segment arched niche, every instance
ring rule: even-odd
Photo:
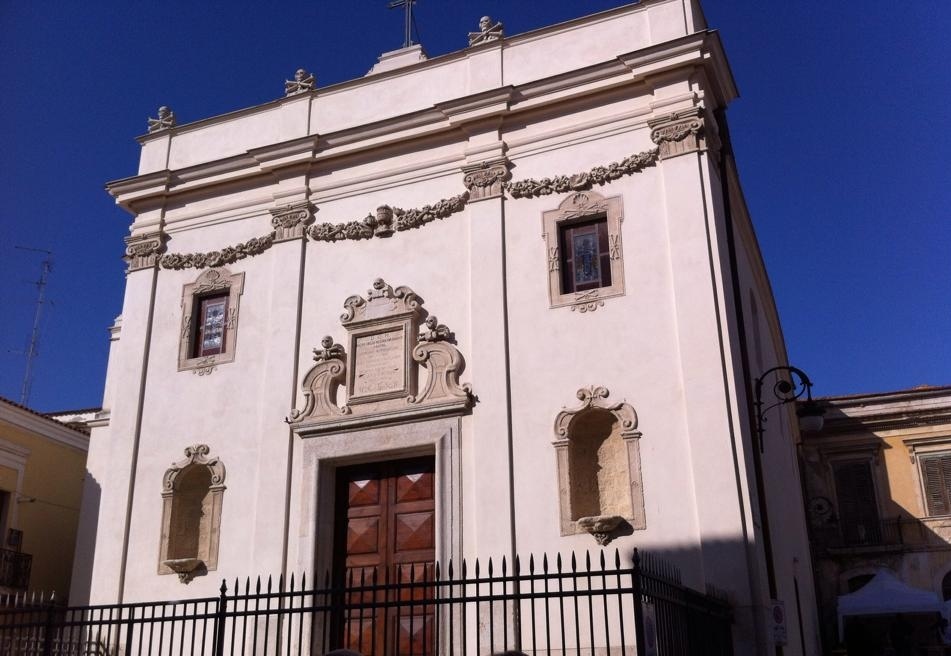
[[[162,491],[163,503],[161,541],[158,574],[178,574],[181,581],[188,584],[195,576],[217,569],[222,500],[226,473],[223,463],[216,457],[209,457],[209,447],[204,444],[197,444],[185,448],[185,459],[174,463],[164,474]]]
[[[609,391],[604,387],[586,387],[578,390],[577,397],[582,402],[580,406],[562,411],[557,415],[554,426],[556,439],[553,443],[557,454],[561,534],[568,535],[584,532],[591,533],[601,545],[606,544],[627,525],[631,529],[646,529],[639,446],[640,433],[637,429],[637,416],[633,407],[625,402],[608,403]]]

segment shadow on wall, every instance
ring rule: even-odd
[[[84,478],[81,510],[74,554],[69,604],[73,606],[88,604],[90,596],[94,557],[96,545],[98,521],[101,498],[101,487],[97,481],[87,470]]]

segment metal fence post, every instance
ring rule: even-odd
[[[223,578],[220,590],[220,596],[218,600],[218,605],[216,610],[215,627],[214,631],[215,637],[214,656],[223,656],[224,652],[226,611],[227,595],[227,587],[226,582]]]
[[[633,570],[632,575],[634,611],[634,624],[636,647],[636,652],[637,656],[646,656],[646,647],[644,631],[644,618],[642,594],[643,594],[641,560],[639,552],[635,547],[633,555]]]
[[[54,604],[51,598],[46,605],[46,620],[44,628],[43,653],[43,656],[51,656],[53,652],[54,618]]]

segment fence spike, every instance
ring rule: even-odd
[[[440,575],[440,564],[437,560],[434,566],[434,573],[435,579],[433,579],[437,582],[441,580]]]
[[[573,573],[576,572],[577,567],[576,556],[574,551],[572,551],[571,556],[571,570]]]
[[[256,594],[260,594],[261,588],[261,581],[260,574],[257,578],[256,585]]]
[[[547,574],[549,566],[548,565],[548,558],[547,553],[543,553],[543,572]]]
[[[451,581],[453,578],[453,560],[450,558],[447,569],[448,579]]]
[[[301,592],[305,591],[306,589],[306,571],[302,573],[301,580],[301,589],[300,587]]]
[[[530,574],[534,574],[535,567],[534,556],[533,554],[530,554],[529,567],[529,572]]]
[[[557,555],[556,560],[556,564],[557,572],[560,573],[562,572],[562,557],[561,552],[558,552]]]
[[[503,577],[506,576],[507,570],[507,565],[506,558],[503,554],[502,563],[502,573]]]
[[[520,571],[520,560],[518,555],[517,554],[514,558],[513,569],[513,574],[517,576],[519,575]]]
[[[270,593],[272,589],[272,576],[268,574],[267,587],[267,593]]]
[[[606,567],[606,563],[604,551],[602,548],[600,551],[600,561],[601,571],[605,571]]]
[[[590,553],[586,548],[585,553],[585,565],[586,569],[590,572],[591,568],[591,564]]]
[[[479,577],[480,567],[480,562],[478,557],[477,556],[475,563],[475,575],[477,579]]]
[[[290,584],[289,582],[290,588],[288,589],[292,592],[293,592],[295,588],[295,574],[296,573],[292,572],[290,578]]]
[[[632,560],[633,566],[636,570],[640,568],[640,556],[638,548],[635,547],[633,553]]]
[[[221,596],[225,596],[227,591],[227,586],[226,581],[223,577],[221,585],[219,589]]]
[[[490,557],[488,561],[488,576],[491,578],[493,575],[493,559]]]
[[[278,592],[282,592],[284,589],[284,574],[280,572],[279,576],[278,587]]]
[[[621,564],[619,549],[615,548],[615,568],[620,570]]]
[[[464,581],[466,578],[467,566],[467,562],[465,558],[462,559],[461,570],[461,577]]]

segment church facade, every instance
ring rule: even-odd
[[[736,653],[816,653],[818,640],[809,550],[799,488],[794,418],[780,409],[770,417],[765,454],[757,455],[749,399],[752,380],[786,358],[779,320],[728,147],[723,110],[737,94],[718,34],[707,29],[698,3],[685,0],[649,0],[512,37],[489,20],[462,50],[428,60],[418,46],[384,54],[366,77],[322,88],[302,69],[286,84],[286,96],[262,105],[180,126],[165,107],[143,137],[139,172],[107,187],[133,218],[127,242],[128,273],[121,317],[114,327],[103,407],[90,440],[88,491],[80,528],[87,536],[72,587],[74,603],[107,603],[214,596],[223,578],[427,564],[455,559],[618,549],[627,561],[634,547],[662,554],[697,591],[714,585],[732,600]],[[773,522],[767,537],[758,499],[765,499]],[[767,476],[757,485],[758,457]]]

